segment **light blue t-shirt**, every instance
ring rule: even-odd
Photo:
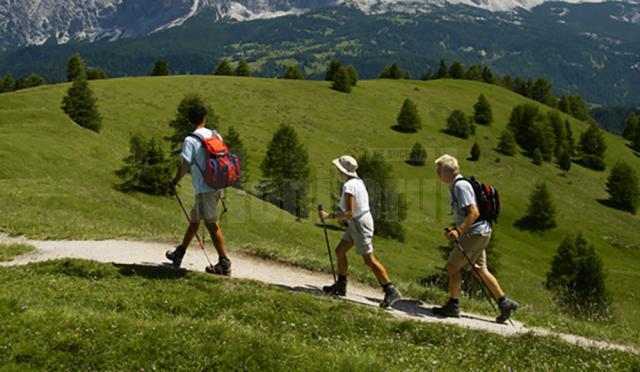
[[[197,139],[189,136],[184,139],[182,148],[181,157],[183,159],[191,165],[190,172],[192,180],[192,184],[196,194],[217,191],[217,190],[207,185],[205,181],[204,182],[203,172],[206,168],[206,157],[205,150],[201,142]],[[205,128],[200,128],[193,132],[193,133],[205,138],[208,138],[217,135],[222,141],[222,137],[215,131]]]
[[[465,178],[461,175],[458,175],[455,179],[453,188],[451,191],[451,204],[452,212],[454,216],[455,222],[458,227],[463,223],[468,213],[465,208],[471,205],[476,205],[476,197],[471,183],[463,180],[457,181],[458,179]],[[464,233],[479,235],[489,235],[492,231],[491,225],[486,220],[479,220],[472,224]]]

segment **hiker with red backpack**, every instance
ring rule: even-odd
[[[461,269],[472,271],[475,276],[487,287],[498,304],[501,313],[495,320],[499,323],[505,323],[519,306],[516,302],[508,298],[504,293],[495,277],[489,272],[486,266],[486,249],[489,244],[492,233],[492,223],[496,221],[500,209],[499,198],[496,190],[480,183],[474,179],[466,179],[460,173],[457,159],[449,155],[443,155],[435,161],[438,176],[441,181],[449,185],[452,212],[455,220],[455,228],[445,230],[447,239],[456,243],[448,258],[447,269],[449,280],[450,299],[444,306],[433,308],[434,314],[446,317],[460,317],[460,309],[459,302],[462,280]]]
[[[237,159],[234,155],[230,154],[221,137],[216,131],[206,128],[206,108],[201,105],[195,105],[189,110],[188,115],[189,122],[193,124],[195,130],[185,138],[180,156],[181,163],[171,185],[173,192],[180,181],[187,173],[191,174],[192,184],[196,194],[196,200],[189,217],[189,225],[184,235],[183,242],[172,251],[167,251],[166,256],[176,268],[180,267],[187,248],[195,236],[204,251],[204,245],[197,234],[201,219],[204,220],[206,228],[210,232],[213,243],[219,257],[218,264],[207,266],[206,272],[227,276],[231,274],[231,262],[225,247],[224,237],[219,224],[218,204],[222,196],[222,189],[235,183],[239,178],[240,167]]]

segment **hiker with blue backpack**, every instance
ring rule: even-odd
[[[220,135],[216,131],[206,128],[206,108],[201,105],[194,105],[188,112],[188,120],[194,127],[194,131],[184,139],[180,156],[181,162],[171,186],[184,213],[187,214],[175,188],[187,173],[191,173],[192,183],[196,196],[195,203],[188,218],[189,224],[181,244],[172,251],[167,251],[166,256],[176,268],[180,267],[182,260],[191,241],[196,237],[210,265],[206,267],[206,272],[227,276],[231,274],[231,261],[228,256],[222,231],[219,224],[218,204],[222,196],[222,190],[236,182],[240,175],[240,168],[237,158],[229,152]],[[204,245],[197,232],[202,220],[210,234],[219,258],[217,265],[212,265],[206,252]]]
[[[461,270],[471,271],[489,290],[491,294],[498,303],[500,313],[496,319],[497,323],[505,323],[519,305],[505,295],[497,280],[488,270],[486,264],[486,251],[492,235],[492,223],[496,220],[500,208],[498,195],[496,190],[484,185],[472,178],[467,180],[460,174],[459,165],[457,159],[449,155],[443,155],[435,161],[438,176],[441,181],[449,185],[451,206],[455,222],[455,227],[451,229],[445,229],[447,238],[454,243],[454,247],[450,253],[447,265],[449,284],[450,299],[444,306],[432,308],[435,315],[447,317],[460,317],[460,310],[459,301],[461,290],[462,277]]]

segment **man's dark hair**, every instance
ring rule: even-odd
[[[203,105],[199,104],[196,104],[190,108],[188,112],[188,119],[190,123],[194,125],[198,125],[203,122],[206,116],[206,109]]]

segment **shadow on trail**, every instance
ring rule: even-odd
[[[175,269],[170,263],[145,263],[141,264],[118,264],[114,263],[113,265],[118,268],[120,274],[124,276],[138,276],[150,279],[177,279],[186,276],[188,270],[182,269]]]

